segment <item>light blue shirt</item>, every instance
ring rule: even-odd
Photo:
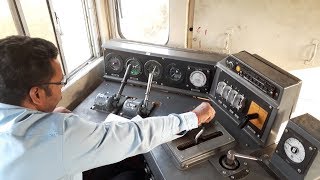
[[[143,118],[137,116],[130,120],[111,114],[101,123],[95,123],[84,119],[72,113],[46,113],[15,106],[0,103],[0,180],[17,180],[72,179],[74,175],[93,168],[118,162],[128,157],[147,152],[159,145],[182,136],[177,133],[198,127],[198,123],[196,115],[191,112],[178,115],[172,114],[168,116]]]

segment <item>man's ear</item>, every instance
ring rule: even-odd
[[[29,92],[29,95],[32,103],[37,106],[42,106],[45,98],[45,93],[44,89],[40,88],[35,86],[36,87],[32,87]]]

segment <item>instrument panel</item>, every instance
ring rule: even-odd
[[[187,57],[179,56],[177,59],[169,58],[162,55],[151,55],[141,54],[119,51],[112,49],[106,49],[104,57],[105,65],[105,78],[123,78],[126,67],[130,64],[132,64],[129,80],[132,80],[133,84],[136,82],[142,82],[146,83],[148,79],[149,73],[153,72],[153,84],[170,87],[171,88],[186,90],[198,93],[203,93],[208,94],[212,85],[213,78],[215,71],[215,67],[216,61],[223,59],[223,55],[217,59],[215,56],[212,56],[211,61],[205,61],[199,58],[187,63],[178,59],[189,58]]]

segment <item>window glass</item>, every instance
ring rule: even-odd
[[[148,42],[158,44],[164,44],[167,42],[169,33],[169,1],[167,0],[118,0],[118,14],[119,32],[124,38],[137,41]]]
[[[64,50],[64,55],[68,72],[69,73],[81,65],[92,57],[92,52],[91,48],[89,35],[87,27],[86,20],[85,10],[83,6],[82,1],[78,0],[67,0],[69,1],[61,0],[53,0],[52,2],[54,10],[57,16],[57,20],[59,32],[61,37],[63,52]]]
[[[45,39],[52,42],[56,45],[57,44],[55,38],[54,32],[49,13],[46,1],[42,0],[20,0],[21,5],[22,9],[28,28],[31,37],[37,37]]]
[[[9,6],[6,0],[0,0],[0,35],[0,39],[1,39],[10,35],[16,35],[17,33],[17,31],[11,14]]]

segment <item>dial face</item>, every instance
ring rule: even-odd
[[[305,155],[306,155],[305,149],[303,145],[298,139],[291,137],[292,138],[288,138],[284,143],[284,150],[286,154],[289,159],[296,163],[300,163],[305,159]]]
[[[181,70],[174,64],[169,64],[171,65],[168,65],[166,69],[167,77],[171,80],[175,82],[180,82],[183,78],[183,74]]]
[[[110,60],[108,60],[106,65],[108,69],[114,72],[121,72],[123,68],[123,62],[120,56],[113,56],[108,59]]]
[[[201,71],[197,70],[195,71],[194,71],[191,73],[189,78],[191,83],[196,87],[201,87],[205,85],[207,81],[206,75]]]
[[[146,62],[144,66],[145,70],[145,74],[148,78],[149,74],[149,73],[153,72],[154,69],[153,79],[157,79],[161,78],[163,69],[161,64],[158,62],[154,60],[148,60],[150,61]]]
[[[141,74],[142,72],[142,66],[139,60],[133,57],[133,58],[128,59],[126,65],[127,67],[130,63],[132,66],[130,73],[131,76],[137,76]]]

